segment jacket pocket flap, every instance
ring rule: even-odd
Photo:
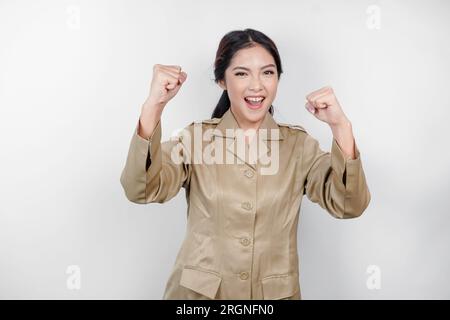
[[[183,269],[180,281],[180,285],[190,289],[199,293],[211,299],[214,299],[216,295],[222,279],[220,276],[212,271],[199,269],[188,266],[185,266]]]
[[[262,281],[263,294],[263,298],[268,300],[281,299],[292,296],[300,290],[297,274],[283,274],[281,275],[275,275],[263,278]]]

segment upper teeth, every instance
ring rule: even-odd
[[[247,97],[246,99],[251,101],[258,102],[263,100],[263,97],[259,97],[255,98],[251,97]]]

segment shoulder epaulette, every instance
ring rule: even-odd
[[[299,125],[290,124],[282,123],[277,123],[281,126],[288,127],[292,129],[300,130],[306,132],[306,129],[303,127]]]
[[[213,119],[209,119],[197,120],[192,123],[195,124],[202,124],[200,123],[207,124],[216,124],[220,122],[221,118],[211,118]]]
[[[210,119],[206,119],[202,120],[202,124],[203,123],[215,124],[220,122],[221,118],[214,118]]]

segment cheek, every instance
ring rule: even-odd
[[[271,79],[273,80],[268,80],[266,86],[266,87],[270,92],[274,92],[274,94],[277,90],[278,85],[278,81],[275,79]]]
[[[242,98],[242,93],[238,91],[234,91],[231,93],[230,91],[229,94],[230,100],[236,103],[237,102],[239,103]]]
[[[242,83],[234,83],[228,87],[230,99],[237,100],[241,100],[245,93],[245,85],[242,85]]]

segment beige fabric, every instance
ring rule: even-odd
[[[279,129],[278,135],[272,134],[263,140],[262,155],[277,151],[279,155],[279,168],[276,174],[262,175],[260,157],[256,163],[246,162],[231,164],[216,164],[196,163],[191,159],[177,164],[171,152],[183,157],[201,154],[191,145],[187,145],[187,136],[182,134],[171,140],[161,142],[161,121],[149,139],[144,139],[137,134],[138,125],[132,137],[127,159],[120,180],[127,198],[133,202],[141,204],[166,202],[175,196],[181,188],[185,188],[188,207],[186,235],[167,284],[163,299],[300,299],[299,271],[297,241],[297,227],[301,203],[304,193],[312,201],[318,204],[334,217],[343,219],[359,217],[369,204],[371,198],[362,166],[359,150],[355,144],[356,159],[347,159],[333,137],[331,152],[321,151],[317,140],[312,137],[300,126],[276,123],[268,112],[260,129]],[[216,129],[198,150],[205,151],[205,146],[210,143],[222,146],[225,154],[238,160],[239,154],[234,147],[236,138],[226,136],[226,130],[239,128],[233,113],[229,109],[223,117],[192,123],[184,129],[193,136],[195,128]],[[278,143],[276,150],[274,142]]]

